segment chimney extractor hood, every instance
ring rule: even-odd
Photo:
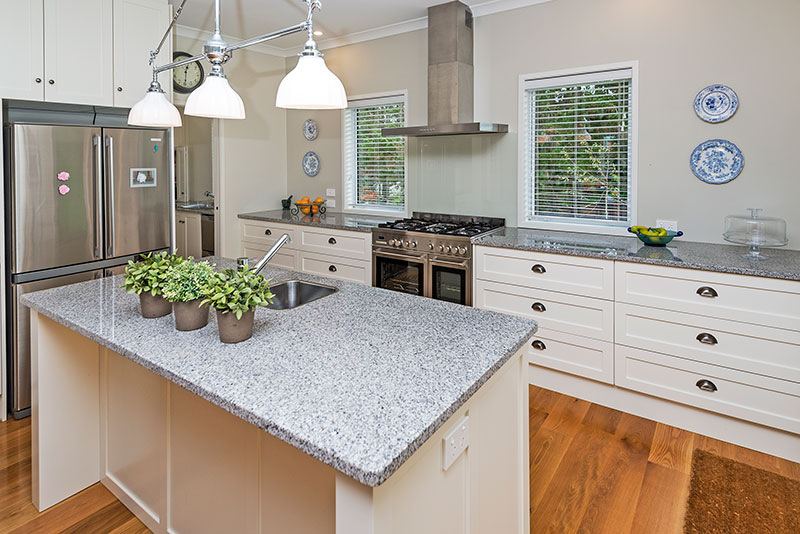
[[[458,0],[428,8],[428,126],[386,128],[382,130],[382,136],[423,136],[504,133],[508,132],[508,125],[473,121],[474,98],[473,35],[473,16],[468,6]]]

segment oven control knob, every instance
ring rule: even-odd
[[[463,255],[467,253],[467,248],[465,247],[459,247],[458,252]]]
[[[434,249],[434,245],[435,244],[431,243],[430,242],[428,246],[430,250],[433,250]]]
[[[397,240],[396,241],[396,246],[398,247],[402,247],[403,245],[403,241],[399,239]]]
[[[451,253],[452,252],[452,248],[451,246],[447,246],[445,249],[446,254],[447,253]]]
[[[443,244],[442,246],[441,243],[438,248],[439,252],[444,252],[445,248]]]
[[[392,239],[388,241],[388,244],[391,246],[395,246],[395,241],[396,240]]]
[[[416,241],[412,241],[410,244],[410,245],[412,248],[416,248],[417,247],[417,243]]]
[[[407,239],[404,243],[404,246],[409,247],[410,245],[410,243]]]

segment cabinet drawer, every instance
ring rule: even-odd
[[[750,323],[800,331],[800,282],[657,266],[633,264],[618,262],[616,268],[616,301],[721,318]]]
[[[319,255],[305,252],[300,252],[300,270],[304,272],[347,281],[370,285],[371,283],[371,262],[339,257]]]
[[[800,433],[800,385],[795,383],[641,350],[617,345],[615,349],[615,385],[629,389],[795,433]],[[704,391],[697,385],[707,380],[714,385],[716,391]]]
[[[303,228],[301,234],[300,248],[305,251],[326,255],[330,254],[338,256],[362,260],[371,260],[371,233],[340,231],[327,229]]]
[[[486,281],[478,280],[476,284],[476,307],[527,317],[536,320],[542,330],[563,332],[605,341],[613,341],[613,302],[609,301]]]
[[[281,267],[292,270],[297,270],[297,251],[288,249],[284,246],[277,252],[269,262],[268,266],[273,267]],[[264,245],[264,246],[246,243],[242,243],[241,248],[241,256],[250,258],[252,266],[269,250],[270,246]]]
[[[800,332],[772,328],[744,323],[738,323],[725,320],[620,303],[616,305],[615,330],[617,343],[764,375],[800,383]]]
[[[611,384],[613,383],[613,363],[614,347],[613,343],[586,338],[574,335],[540,329],[530,343],[528,354],[530,364],[541,366]]]
[[[267,249],[273,245],[282,234],[288,233],[293,242],[285,245],[281,249],[297,249],[296,243],[297,227],[295,226],[278,224],[264,221],[244,220],[240,220],[241,236],[241,240],[253,244],[259,244],[266,245]]]
[[[506,249],[476,246],[475,254],[476,278],[486,280],[605,299],[614,299],[613,274],[614,266],[612,261],[608,261],[554,254],[546,254]]]

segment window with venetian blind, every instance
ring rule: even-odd
[[[406,201],[406,137],[383,137],[380,131],[384,128],[405,126],[405,99],[402,94],[382,97],[351,101],[344,113],[344,189],[345,210],[375,210],[404,212]]]
[[[634,165],[635,149],[634,88],[632,67],[588,73],[524,80],[522,139],[523,147],[522,221],[540,226],[563,229],[576,224],[610,227],[626,227],[631,223],[634,201],[635,178]]]

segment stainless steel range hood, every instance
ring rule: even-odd
[[[473,16],[468,6],[458,1],[454,1],[428,8],[428,125],[424,126],[382,129],[382,136],[432,136],[498,133],[508,133],[508,125],[485,122],[474,122]]]

